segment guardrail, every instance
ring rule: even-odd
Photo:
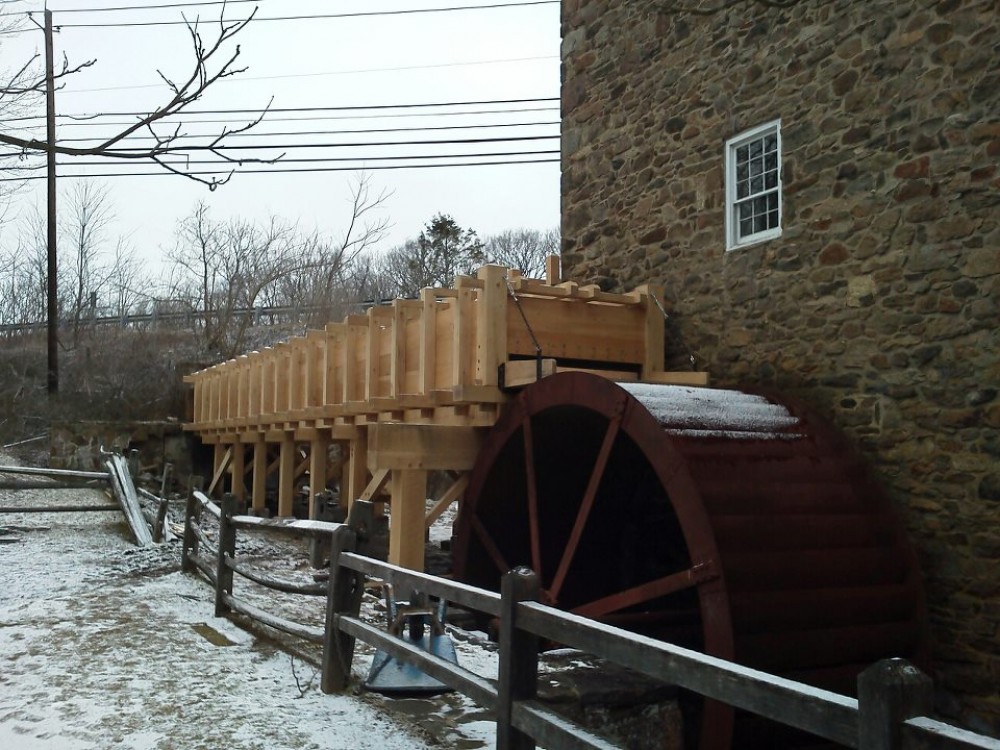
[[[227,494],[220,507],[196,490],[189,497],[184,540],[184,570],[200,570],[216,587],[216,615],[236,611],[282,631],[323,644],[321,688],[326,694],[343,690],[349,683],[356,638],[409,663],[495,713],[497,724],[497,749],[520,750],[536,746],[609,750],[618,747],[545,707],[536,698],[539,640],[544,639],[572,647],[646,675],[838,743],[862,750],[1000,750],[1000,741],[930,719],[931,679],[907,662],[895,659],[878,662],[859,676],[859,699],[836,694],[597,622],[538,603],[539,577],[524,567],[503,576],[500,594],[381,562],[357,553],[370,514],[359,511],[348,525],[311,521],[271,521],[235,514],[235,500]],[[360,606],[366,575],[384,580],[399,590],[414,590],[499,619],[499,678],[496,682],[435,656],[360,619]],[[263,611],[232,595],[234,572],[274,589],[276,582],[256,574],[234,560],[236,530],[260,530],[330,540],[330,583],[298,592],[327,595],[324,628],[291,622]],[[211,542],[197,521],[202,512],[212,513],[219,521],[218,544]],[[201,551],[214,551],[214,565]],[[351,508],[368,506],[359,500]]]

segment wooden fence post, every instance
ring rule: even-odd
[[[215,611],[216,617],[221,616],[231,611],[230,607],[225,603],[225,595],[232,595],[234,573],[232,568],[227,564],[226,558],[234,559],[235,553],[236,529],[231,523],[236,504],[236,498],[230,493],[225,493],[221,502],[221,512],[219,522]]]
[[[163,472],[161,480],[160,492],[159,496],[162,498],[166,498],[166,493],[173,469],[173,465],[169,462],[165,462],[163,468]]]
[[[501,582],[501,613],[499,633],[500,650],[497,717],[497,750],[533,750],[536,746],[533,738],[512,726],[512,711],[515,701],[534,699],[537,689],[538,637],[532,634],[518,630],[516,620],[516,607],[519,602],[539,600],[540,582],[537,574],[525,567],[518,567],[504,575]]]
[[[169,507],[169,502],[165,497],[161,497],[159,501],[156,517],[152,531],[152,535],[154,543],[160,543],[166,536],[165,531],[167,515]]]
[[[898,750],[902,748],[901,733],[902,723],[906,720],[918,716],[928,715],[931,711],[933,694],[931,679],[904,659],[886,659],[875,663],[858,676],[859,715],[859,750]]]
[[[330,575],[328,588],[322,663],[321,689],[325,694],[343,690],[347,685],[350,678],[355,639],[341,632],[337,626],[340,613],[358,617],[364,588],[364,576],[354,571],[340,567],[340,556],[343,551],[355,551],[357,540],[356,531],[347,525],[341,525],[331,533]]]
[[[192,526],[200,520],[200,505],[195,496],[195,491],[201,491],[205,480],[200,476],[189,476],[189,490],[186,504],[182,553],[182,572],[193,572],[196,566],[191,562],[190,557],[198,554],[199,543]]]

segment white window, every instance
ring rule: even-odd
[[[781,158],[780,119],[744,132],[728,140],[726,144],[726,222],[727,250],[733,249],[777,237],[781,235]]]

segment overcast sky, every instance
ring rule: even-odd
[[[475,229],[483,236],[516,226],[543,229],[558,226],[559,216],[559,7],[558,2],[517,3],[513,0],[277,0],[230,2],[224,8],[227,19],[243,18],[257,6],[257,18],[238,36],[245,73],[219,83],[192,110],[259,110],[270,104],[273,112],[248,135],[231,137],[229,145],[279,147],[230,153],[266,157],[288,152],[282,170],[369,167],[373,189],[392,192],[383,209],[393,225],[386,248],[414,236],[438,212],[450,214],[461,226]],[[191,71],[191,43],[184,25],[110,26],[114,24],[155,24],[199,18],[206,42],[216,35],[221,3],[194,4],[187,0],[64,0],[49,3],[58,32],[55,39],[57,58],[65,52],[71,64],[96,57],[95,65],[71,77],[57,97],[59,139],[80,139],[109,134],[170,96],[156,71],[178,80]],[[117,217],[115,232],[126,235],[151,260],[173,244],[174,226],[200,200],[207,201],[215,218],[276,216],[299,221],[302,228],[341,232],[350,214],[352,171],[236,174],[229,184],[213,192],[179,176],[105,177]],[[11,70],[43,47],[41,31],[0,38],[0,68]],[[221,127],[242,125],[252,115],[228,113],[187,115],[182,131],[193,134],[215,134]],[[71,157],[60,157],[61,188],[69,188],[71,174],[159,172],[154,166],[74,166]],[[386,165],[527,160],[545,163],[450,168],[374,169]],[[32,182],[11,207],[15,213],[44,202],[44,180]],[[6,131],[45,137],[42,106],[36,120],[1,125]],[[423,105],[463,102],[505,103],[393,109],[385,105]],[[13,8],[41,10],[41,0],[13,4]],[[343,147],[330,144],[374,144],[390,141],[409,145]],[[418,13],[400,11],[461,7],[474,9]],[[122,113],[79,122],[69,116]],[[417,146],[413,141],[460,141],[481,141]],[[387,160],[383,157],[438,157]],[[202,151],[193,158],[213,159]]]

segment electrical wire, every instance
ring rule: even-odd
[[[422,164],[376,165],[362,168],[367,171],[452,168],[495,166],[513,166],[537,164],[558,163],[560,158],[553,158],[522,160],[509,160],[494,162],[478,162],[443,164]],[[356,165],[347,167],[314,167],[302,169],[276,169],[244,168],[238,169],[189,172],[193,176],[207,176],[224,175],[235,171],[239,174],[260,174],[321,173],[350,171],[355,172],[359,169]],[[80,174],[58,174],[59,179],[90,178],[151,177],[169,176],[176,179],[179,175],[166,171],[143,173],[102,173]],[[47,179],[44,175],[19,178],[0,178],[0,182],[17,182]]]
[[[366,11],[331,14],[317,14],[289,16],[253,17],[253,23],[294,21],[304,21],[341,19],[367,17],[379,17],[480,10],[490,10],[559,4],[561,0],[519,0],[518,2],[489,4],[380,11]],[[152,21],[93,23],[60,23],[55,25],[60,29],[85,28],[101,28],[106,29],[119,28],[152,27],[191,25],[186,19],[178,21]],[[225,23],[234,24],[247,22],[249,18],[229,19]],[[31,15],[33,11],[26,12]]]
[[[493,123],[469,125],[453,125],[400,128],[350,129],[344,130],[260,132],[256,130],[227,134],[226,138],[260,137],[264,138],[279,137],[338,135],[349,135],[383,133],[416,132],[430,132],[456,130],[486,129],[519,127],[549,127],[562,125],[558,120],[528,123]],[[86,136],[88,137],[58,138],[56,143],[89,142],[100,143],[107,139],[100,136]],[[183,133],[178,137],[182,139],[215,138],[219,136],[218,132],[212,133]],[[129,141],[155,141],[154,136],[130,136]]]
[[[288,74],[268,76],[242,76],[223,79],[227,84],[272,80],[282,80],[329,76],[364,74],[387,72],[400,72],[414,70],[425,70],[505,64],[549,60],[558,60],[559,56],[551,55],[526,57],[444,63],[335,71]],[[143,89],[168,88],[163,81],[152,84],[139,84],[135,85],[61,90],[60,95],[69,95]]]
[[[229,114],[254,115],[277,113],[370,111],[380,111],[398,109],[417,109],[470,106],[491,106],[509,104],[526,104],[546,102],[559,102],[561,97],[535,97],[529,98],[440,102],[428,102],[393,104],[361,105],[344,105],[321,107],[288,107],[263,109],[259,108],[240,108],[205,110],[184,110],[185,115],[196,114],[210,114],[214,115]],[[57,118],[65,118],[87,121],[102,117],[141,117],[143,113],[114,111],[112,112],[69,114],[57,114]],[[6,118],[4,122],[44,119],[44,114]],[[466,114],[464,113],[440,113],[444,114]]]
[[[336,157],[316,157],[282,158],[276,164],[336,163],[347,162],[410,161],[421,159],[483,158],[496,157],[519,157],[539,155],[551,156],[561,153],[557,148],[538,151],[520,151],[444,154],[389,156]],[[162,162],[172,167],[193,165],[204,166],[218,166],[227,170],[237,166],[230,162],[218,159],[204,160],[173,159]],[[61,166],[74,167],[104,167],[111,166],[105,161],[64,162]],[[136,163],[135,166],[149,166],[145,163]],[[116,161],[115,166],[120,166]]]

